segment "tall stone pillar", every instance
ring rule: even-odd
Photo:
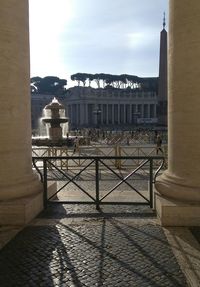
[[[126,106],[127,105],[123,104],[123,124],[127,123],[126,122]]]
[[[30,79],[29,70],[29,28],[28,5],[28,0],[1,0],[0,19],[0,91],[0,138],[1,136],[0,146],[0,224],[24,224],[34,217],[42,208],[42,186],[37,177],[32,170],[31,137]]]
[[[115,124],[114,115],[114,104],[112,104],[112,124],[114,125]]]
[[[117,121],[120,126],[120,104],[117,104]]]
[[[128,121],[130,125],[132,122],[132,117],[131,104],[129,106],[129,116]]]
[[[164,15],[163,24],[163,29],[160,34],[160,51],[159,68],[159,72],[158,91],[158,125],[167,127],[167,32],[165,29],[165,25],[166,25],[165,21],[165,17]]]
[[[168,89],[169,93],[168,98],[168,127],[169,132],[168,153],[168,170],[163,173],[157,180],[155,186],[158,193],[156,205],[157,211],[163,225],[200,225],[200,134],[200,91],[199,87],[200,71],[200,1],[196,0],[181,0],[183,1],[170,0],[169,45],[169,59],[168,66],[169,76]]]
[[[84,104],[81,100],[79,111],[80,109],[80,126],[83,127],[84,125],[84,112],[85,106],[84,108]]]
[[[85,107],[85,121],[86,127],[88,124],[88,117],[89,119],[88,111],[88,105],[86,102]]]
[[[109,105],[107,103],[106,108],[106,123],[108,126],[109,122],[109,108],[108,110]]]
[[[76,104],[76,109],[77,117],[76,122],[77,120],[77,126],[79,129],[80,125],[80,104]]]

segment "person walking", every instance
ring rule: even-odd
[[[79,141],[77,135],[74,140],[74,147],[73,154],[77,152],[78,152],[79,146]]]
[[[158,155],[159,150],[163,155],[162,143],[162,140],[160,136],[161,135],[157,135],[156,140],[156,154]]]

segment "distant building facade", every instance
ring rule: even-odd
[[[57,97],[61,103],[66,107],[66,114],[69,118],[69,127],[71,130],[83,128],[96,128],[119,129],[134,128],[142,125],[153,126],[157,125],[157,111],[158,99],[156,91],[145,91],[130,89],[97,89],[89,87],[77,87],[68,88],[66,95]],[[53,99],[54,95],[32,94],[31,100],[32,104],[32,130],[37,133],[39,126],[39,120],[42,116],[43,108]]]
[[[143,91],[131,89],[96,89],[89,87],[74,87],[69,89],[66,98],[70,129],[88,128],[97,127],[111,129],[121,129],[132,128],[139,125],[157,125],[157,115],[156,113],[158,101],[156,91]]]

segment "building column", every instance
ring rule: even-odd
[[[150,104],[147,104],[147,118],[150,118]]]
[[[155,103],[153,113],[153,117],[156,118],[157,117],[156,110],[156,105]]]
[[[106,125],[108,125],[108,104],[105,105],[106,109]]]
[[[85,106],[83,102],[81,100],[80,107],[80,126],[83,127],[84,125],[84,118]]]
[[[0,12],[0,60],[1,64],[0,71],[0,94],[1,98],[0,105],[0,133],[1,137],[0,148],[0,170],[1,174],[0,179],[0,224],[25,224],[40,212],[43,207],[42,198],[42,186],[38,179],[38,176],[33,173],[32,168],[32,154],[31,131],[31,109],[30,105],[31,101],[30,93],[29,54],[29,28],[28,5],[28,0],[2,0]]]
[[[123,119],[123,124],[126,124],[126,104],[124,102],[123,106],[123,110],[124,114]]]
[[[81,108],[80,110],[80,104],[77,104],[77,125],[79,129],[80,127],[80,119],[81,113],[80,115],[81,111],[80,113]]]
[[[200,140],[200,114],[199,110],[200,104],[199,90],[200,68],[199,62],[200,56],[200,1],[181,0],[183,1],[170,0],[169,47],[169,60],[168,64],[169,76],[168,89],[169,93],[168,104],[168,130],[169,134],[168,151],[168,168],[157,180],[155,186],[159,194],[156,202],[158,214],[163,225],[200,225],[200,150],[199,146]]]
[[[144,104],[141,104],[141,117],[144,118]]]
[[[88,125],[88,105],[86,102],[85,107],[85,123],[87,127]]]
[[[102,122],[102,115],[103,111],[102,104],[99,104],[98,107],[99,111],[100,109],[99,119],[99,123],[101,126]]]
[[[132,112],[131,105],[129,105],[129,123],[132,124]]]
[[[118,113],[117,117],[118,119],[118,123],[120,126],[120,104],[116,104],[119,106],[117,107]]]
[[[114,104],[112,104],[112,125],[116,124],[115,123],[114,118]]]
[[[73,104],[73,112],[74,120],[73,118],[74,122],[74,125],[77,130],[77,118],[78,120],[77,115],[77,104],[75,104],[77,103]]]

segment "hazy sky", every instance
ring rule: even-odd
[[[50,75],[68,79],[70,75],[78,72],[93,73],[129,74],[146,77],[151,76],[158,76],[160,32],[162,28],[163,12],[166,11],[166,22],[168,22],[168,0],[29,0],[30,12],[30,38],[31,60],[31,77],[36,76],[44,77]]]

